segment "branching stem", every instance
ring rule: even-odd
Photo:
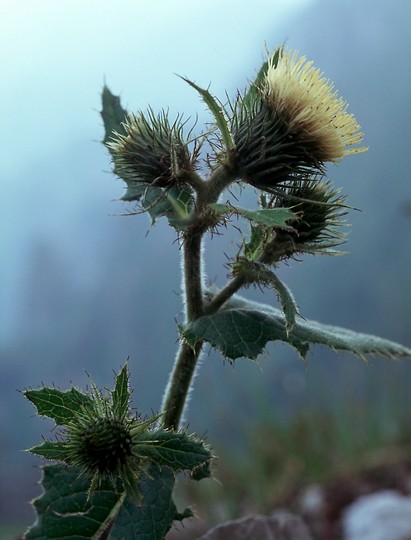
[[[226,286],[218,292],[218,294],[205,306],[203,314],[205,315],[209,315],[216,312],[219,308],[237,292],[247,281],[244,275],[238,275],[228,282]]]
[[[202,218],[203,209],[210,204],[217,201],[221,193],[234,179],[233,173],[228,166],[222,165],[214,170],[207,182],[201,183],[197,181],[197,196],[195,213],[193,221],[189,228],[185,231],[183,241],[183,265],[184,277],[183,282],[185,298],[186,318],[186,324],[191,323],[203,315],[204,299],[202,287],[202,240],[207,227]],[[174,365],[165,394],[162,409],[164,413],[163,420],[164,427],[170,429],[178,429],[190,389],[195,371],[202,348],[204,342],[200,341],[193,347],[183,342],[181,346]]]

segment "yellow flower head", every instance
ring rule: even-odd
[[[314,149],[319,162],[336,162],[340,160],[346,155],[366,151],[366,147],[348,148],[361,143],[363,136],[360,127],[353,115],[347,112],[347,103],[334,90],[332,82],[325,78],[321,72],[313,66],[313,62],[308,60],[305,56],[299,57],[297,52],[281,50],[278,56],[274,55],[270,58],[267,72],[263,85],[263,90],[266,94],[267,102],[277,113],[288,121],[290,130],[299,136],[301,141],[306,140]]]
[[[235,147],[233,154],[233,161],[237,167],[239,177],[244,181],[264,190],[270,191],[280,183],[302,179],[325,172],[325,162],[339,162],[346,155],[365,151],[366,147],[357,147],[363,137],[360,127],[353,115],[347,112],[347,103],[338,95],[330,81],[304,57],[299,58],[296,52],[278,49],[267,61],[248,93],[237,102],[233,117],[232,130]]]

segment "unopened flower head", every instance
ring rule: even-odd
[[[347,208],[345,197],[328,182],[324,182],[314,178],[310,180],[295,180],[279,191],[270,201],[265,203],[266,207],[277,208],[291,208],[300,218],[293,222],[291,230],[277,230],[274,236],[269,235],[270,240],[266,242],[265,251],[263,262],[270,264],[274,264],[281,260],[284,260],[302,253],[321,253],[336,254],[336,251],[331,250],[345,241],[346,237],[340,228],[345,224],[342,219],[347,213]]]
[[[131,496],[138,500],[140,495],[138,491],[138,481],[146,461],[139,453],[139,436],[158,420],[160,414],[144,421],[128,414],[128,403],[125,399],[120,406],[114,406],[113,401],[106,398],[94,387],[92,400],[79,411],[67,425],[64,430],[65,441],[58,442],[60,453],[60,459],[70,465],[78,467],[81,474],[92,478],[89,493],[93,493],[94,489],[99,487],[104,480],[108,479],[115,489],[121,483],[120,488],[125,490]]]
[[[208,464],[213,456],[211,451],[203,441],[195,436],[184,431],[178,432],[166,429],[158,424],[163,412],[144,420],[131,413],[129,406],[131,394],[128,369],[126,364],[117,376],[114,389],[107,393],[100,390],[91,382],[91,392],[83,393],[73,387],[70,391],[62,392],[54,388],[45,387],[39,390],[29,390],[24,393],[43,416],[50,416],[60,428],[61,440],[45,441],[40,445],[31,448],[30,452],[51,460],[63,462],[77,469],[76,474],[90,481],[88,493],[90,498],[98,488],[113,490],[118,493],[130,496],[137,501],[141,499],[142,486],[153,472],[164,466],[174,472],[188,470],[199,479],[210,475]]]
[[[151,109],[147,114],[139,113],[139,115],[129,114],[126,121],[123,125],[126,134],[115,133],[115,138],[106,144],[110,149],[115,167],[113,171],[130,185],[134,183],[151,185],[159,187],[171,187],[193,170],[195,157],[191,156],[186,143],[183,139],[183,123],[180,116],[171,125],[165,112],[156,116]]]
[[[238,109],[238,117],[234,123],[234,139],[236,144],[240,175],[243,180],[262,189],[269,189],[274,185],[284,181],[324,172],[326,162],[337,162],[347,155],[365,151],[366,147],[358,147],[363,137],[360,127],[353,115],[347,112],[347,103],[338,95],[330,81],[303,56],[299,57],[296,52],[280,49],[268,59],[264,75],[253,92],[254,98],[250,103],[240,103]]]
[[[275,197],[275,207],[292,207],[295,212],[300,214],[300,220],[293,223],[293,228],[295,232],[290,234],[294,237],[294,241],[303,251],[308,247],[317,248],[328,248],[337,246],[345,240],[345,236],[339,229],[344,223],[341,218],[347,214],[347,207],[345,203],[345,197],[340,194],[338,190],[333,188],[329,182],[324,182],[314,179],[310,181],[294,181],[280,194]]]

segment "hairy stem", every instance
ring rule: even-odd
[[[193,322],[203,315],[204,297],[202,287],[202,238],[207,228],[207,223],[203,222],[202,213],[204,208],[211,203],[216,202],[222,192],[234,179],[233,173],[227,165],[220,165],[211,175],[208,181],[201,184],[197,181],[197,197],[195,215],[192,225],[185,231],[183,242],[183,260],[184,278],[183,282],[185,298],[186,318],[186,324]],[[199,357],[204,343],[199,341],[194,348],[184,342],[180,348],[168,384],[164,398],[162,409],[164,413],[163,420],[164,427],[170,429],[178,429],[184,410]]]
[[[216,202],[221,194],[229,185],[235,181],[236,174],[229,162],[225,164],[222,164],[215,168],[213,172],[210,177],[209,181],[205,184],[208,186],[203,195],[204,202],[210,204]]]
[[[205,315],[209,315],[216,312],[219,308],[237,292],[247,281],[245,275],[238,275],[228,282],[226,286],[218,292],[210,302],[205,306],[203,314]]]
[[[194,348],[184,343],[181,346],[172,371],[164,399],[163,406],[164,415],[163,420],[164,427],[170,429],[178,429],[181,420],[195,370],[202,347],[202,343],[198,343]],[[185,295],[186,323],[193,321],[202,315],[203,304],[201,247],[203,231],[195,223],[185,232],[183,244],[183,259],[184,279],[183,283]]]
[[[201,316],[203,303],[202,282],[202,264],[201,255],[202,233],[194,227],[184,235],[183,254],[184,281],[186,312],[186,324]]]
[[[165,428],[174,430],[178,429],[184,410],[189,393],[195,369],[203,344],[202,342],[198,342],[194,348],[184,342],[181,346],[171,375],[163,404],[164,417],[163,415],[163,424]]]

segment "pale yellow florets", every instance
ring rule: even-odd
[[[366,151],[366,147],[349,148],[360,143],[363,137],[361,129],[354,116],[347,112],[347,104],[334,90],[332,82],[325,78],[319,70],[313,67],[313,62],[307,60],[305,56],[298,57],[298,53],[286,50],[281,50],[278,56],[271,57],[263,86],[263,91],[266,96],[267,104],[276,111],[278,115],[286,117],[290,130],[298,134],[300,141],[306,140],[307,143],[315,147],[316,158],[322,162],[336,162],[340,160],[346,155]]]

